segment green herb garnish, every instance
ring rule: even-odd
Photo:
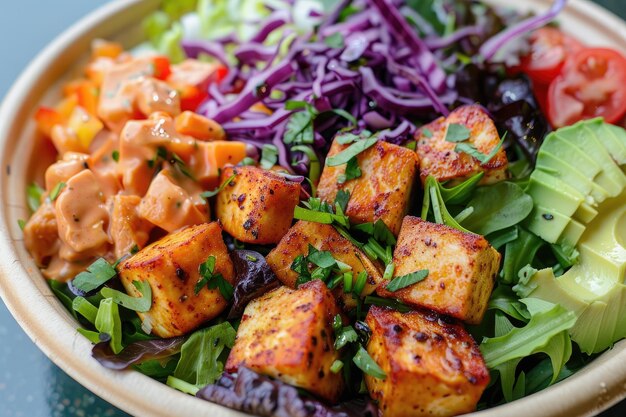
[[[112,299],[114,303],[115,303],[133,311],[144,312],[149,311],[152,305],[152,292],[150,284],[146,281],[133,281],[132,283],[141,294],[141,297],[132,297],[125,293],[106,287],[101,290],[101,293],[103,297]]]
[[[386,289],[391,292],[395,292],[399,290],[415,284],[424,280],[428,276],[429,272],[428,270],[419,270],[412,273],[394,278],[386,285]]]
[[[221,273],[215,273],[215,268],[216,258],[212,255],[208,257],[206,261],[199,266],[198,270],[201,277],[195,286],[194,291],[197,295],[203,287],[206,286],[210,289],[214,289],[217,288],[223,297],[228,301],[232,299],[234,292],[232,284],[225,279]]]
[[[64,182],[60,182],[55,185],[51,191],[49,196],[50,200],[51,201],[55,201],[59,195],[61,191],[65,188],[67,184]]]
[[[213,197],[223,190],[226,186],[230,184],[235,178],[237,174],[235,170],[234,173],[228,178],[218,187],[215,189],[211,191],[206,191],[200,194],[201,198],[207,199]]]
[[[79,273],[73,280],[72,284],[78,289],[85,292],[90,292],[98,288],[117,275],[117,271],[104,259],[100,258],[87,267],[87,271]]]

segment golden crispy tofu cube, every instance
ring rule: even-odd
[[[251,166],[242,167],[226,167],[222,169],[220,184],[224,183],[228,178],[235,175],[234,179],[219,192],[216,203],[216,214],[225,231],[242,242],[262,244],[278,243],[288,230],[292,223],[294,210],[299,201],[300,189],[300,184],[288,180],[274,172]]]
[[[333,167],[325,166],[318,185],[317,195],[323,200],[333,204],[338,191],[345,190],[350,192],[350,198],[345,213],[353,223],[361,223],[372,222],[381,219],[397,237],[403,219],[409,208],[410,197],[417,171],[419,161],[416,153],[410,149],[380,141],[356,157],[362,173],[360,177],[347,181],[341,185],[338,181],[345,172],[346,164]],[[350,145],[340,145],[335,139],[329,151],[328,157],[338,154]]]
[[[477,148],[482,154],[489,155],[499,142],[500,137],[492,120],[479,105],[468,105],[457,108],[446,118],[442,117],[422,127],[416,132],[417,150],[420,160],[420,175],[423,184],[429,175],[434,176],[440,182],[447,181],[460,182],[480,172],[485,172],[480,184],[490,184],[506,179],[508,162],[505,151],[502,147],[492,159],[483,164],[477,159],[465,153],[455,151],[456,144],[446,141],[449,124],[459,124],[470,130],[470,135],[468,142]]]
[[[489,381],[489,374],[479,349],[475,342],[462,326],[431,312],[413,311],[404,314],[394,310],[375,306],[369,310],[366,321],[372,333],[366,350],[387,375],[384,381],[365,374],[365,381],[372,398],[379,401],[379,408],[385,417],[453,416],[474,411],[481,396]]]
[[[337,402],[344,386],[342,374],[330,372],[330,368],[334,361],[339,359],[339,353],[334,348],[332,320],[340,311],[331,293],[321,281],[317,280],[306,283],[296,290],[285,287],[280,287],[258,298],[247,305],[240,324],[234,346],[230,353],[225,368],[229,372],[236,372],[241,365],[262,374],[270,376],[287,383],[307,390],[330,402]]]
[[[487,308],[488,300],[494,285],[499,266],[501,255],[487,241],[483,236],[463,232],[447,226],[428,222],[416,217],[406,216],[403,222],[393,259],[395,265],[394,278],[412,273],[419,270],[428,270],[429,274],[424,280],[394,292],[387,291],[384,283],[377,290],[382,297],[393,297],[413,306],[425,307],[462,320],[471,324],[479,324]]]
[[[141,296],[132,281],[148,281],[152,290],[152,307],[147,313],[139,313],[140,318],[152,328],[152,333],[163,338],[179,336],[187,333],[220,314],[227,307],[227,301],[223,298],[218,289],[209,289],[205,285],[196,295],[195,287],[200,279],[198,269],[210,256],[215,257],[215,274],[221,274],[230,284],[234,283],[234,269],[226,247],[222,239],[221,230],[217,222],[213,222],[190,227],[168,235],[143,249],[130,258],[120,263],[118,269],[120,278],[127,292],[134,296]]]
[[[299,254],[305,256],[309,253],[309,244],[321,251],[330,251],[333,258],[350,266],[355,280],[359,273],[363,271],[367,272],[367,281],[361,296],[363,297],[374,292],[378,284],[383,281],[380,265],[371,261],[362,251],[338,233],[334,227],[330,225],[304,221],[298,221],[288,232],[276,247],[266,256],[266,261],[281,282],[294,289],[299,274],[292,270],[291,265]],[[333,290],[341,306],[348,309],[356,306],[356,302],[351,295],[344,292],[341,286]]]

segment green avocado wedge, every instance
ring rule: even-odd
[[[603,351],[617,341],[626,337],[626,287],[625,283],[626,273],[626,191],[598,207],[598,216],[588,224],[577,245],[580,255],[580,261],[561,276],[556,278],[551,268],[540,270],[529,280],[529,286],[535,288],[530,295],[562,306],[576,314],[578,318],[576,323],[570,331],[571,337],[580,347],[583,352],[591,354]]]
[[[533,198],[534,208],[526,223],[528,229],[548,242],[576,246],[586,227],[593,222],[599,211],[599,207],[607,201],[620,198],[626,186],[626,175],[621,167],[626,161],[626,131],[621,128],[603,123],[601,118],[578,122],[574,125],[559,129],[547,136],[538,155],[536,168],[531,175],[526,192]]]

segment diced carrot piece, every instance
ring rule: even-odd
[[[170,76],[171,72],[170,62],[168,58],[163,56],[157,56],[153,58],[154,71],[153,72],[153,77],[161,80],[165,80]]]
[[[116,59],[124,50],[121,44],[114,42],[108,41],[101,39],[97,39],[92,42],[92,58],[99,58],[103,57]]]
[[[41,132],[45,135],[49,137],[51,136],[52,128],[56,125],[62,124],[66,121],[61,114],[57,110],[47,107],[41,106],[35,114],[35,119],[38,127]]]
[[[68,120],[75,108],[78,104],[78,98],[76,94],[72,94],[59,102],[55,108],[58,113],[60,114],[64,121],[64,122]]]
[[[185,111],[175,118],[175,126],[177,131],[182,134],[194,137],[194,138],[205,141],[218,140],[225,140],[225,133],[222,127],[214,121],[191,111]]]

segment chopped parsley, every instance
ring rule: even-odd
[[[119,159],[120,155],[118,150],[114,150],[111,155],[112,159],[116,162],[119,162]]]
[[[41,204],[41,198],[45,191],[45,190],[36,183],[33,182],[32,184],[28,186],[26,191],[27,197],[27,202],[29,207],[31,211],[35,212],[39,208]]]
[[[339,175],[337,181],[340,185],[350,180],[355,179],[361,177],[362,172],[358,164],[358,160],[356,156],[348,161],[346,165],[345,172]]]
[[[268,170],[272,168],[273,166],[277,164],[278,160],[278,149],[275,145],[269,144],[264,144],[262,148],[262,154],[260,162],[260,166],[264,169]]]
[[[357,155],[371,147],[375,145],[378,141],[378,137],[370,137],[370,138],[359,140],[353,143],[347,148],[335,155],[331,156],[326,159],[326,166],[337,166],[348,163],[348,161]]]
[[[448,143],[449,142],[457,143],[465,141],[469,139],[471,135],[471,130],[462,124],[450,123],[448,127],[445,139]],[[432,131],[430,137],[432,137]]]

